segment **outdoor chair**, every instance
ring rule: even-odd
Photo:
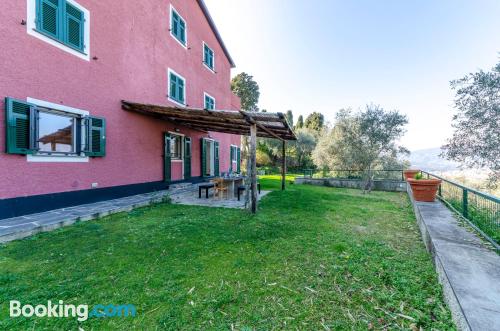
[[[222,198],[225,192],[226,196],[227,197],[228,197],[229,189],[227,186],[224,186],[224,182],[222,178],[217,178],[211,181],[215,184],[215,194],[213,195],[220,197],[218,198]]]

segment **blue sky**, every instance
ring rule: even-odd
[[[293,110],[295,118],[316,111],[322,112],[328,121],[333,122],[336,111],[345,107],[356,109],[372,102],[389,109],[396,109],[408,115],[410,122],[401,143],[411,150],[441,146],[452,133],[451,122],[454,94],[449,85],[450,80],[462,77],[466,73],[480,69],[489,69],[500,60],[500,1],[496,0],[345,0],[341,1],[327,0],[205,0],[237,67],[232,75],[244,71],[253,75],[261,90],[260,107],[274,112],[284,112],[289,109]]]

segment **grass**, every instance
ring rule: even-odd
[[[364,195],[356,190],[296,185],[288,185],[288,190],[272,192],[261,201],[259,215],[253,216],[241,210],[160,204],[69,227],[0,246],[0,329],[17,330],[75,330],[79,326],[86,330],[180,330],[265,330],[280,329],[293,330],[384,329],[454,329],[449,311],[443,303],[442,294],[431,260],[421,241],[408,199],[404,194],[380,192]],[[61,300],[76,304],[135,304],[138,312],[136,317],[99,319],[94,317],[82,323],[70,318],[8,318],[8,301],[13,299],[32,304]],[[263,189],[281,187],[275,177],[262,176]]]

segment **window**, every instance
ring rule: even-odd
[[[44,105],[43,106],[6,97],[5,103],[6,107],[6,137],[7,153],[12,154],[42,155],[49,156],[55,155],[64,156],[105,156],[105,119],[54,109]]]
[[[82,53],[86,52],[86,39],[88,32],[87,21],[88,12],[83,8],[72,0],[27,0],[30,1],[35,1],[35,18],[36,23],[34,29],[39,33],[72,49]]]
[[[185,104],[185,79],[173,71],[169,69],[168,76],[169,74],[169,99],[179,104],[184,106]]]
[[[235,146],[230,146],[231,150],[230,149],[231,160],[232,162],[236,162],[237,160],[237,147]]]
[[[75,133],[76,129],[76,119],[74,116],[48,111],[44,111],[40,110],[38,114],[38,123],[39,129],[37,142],[38,144],[38,153],[57,153],[72,154],[76,153],[76,137]]]
[[[204,51],[203,56],[203,62],[209,69],[213,71],[214,69],[214,53],[212,49],[208,47],[208,45],[204,43],[203,44]]]
[[[170,140],[170,147],[171,159],[175,159],[179,160],[182,159],[182,136],[176,135],[171,135]]]
[[[215,99],[206,93],[204,93],[204,109],[209,110],[214,110],[215,108]]]
[[[177,41],[181,43],[181,45],[186,46],[187,39],[186,36],[186,23],[185,21],[172,6],[171,8],[171,19],[170,30],[171,34]]]

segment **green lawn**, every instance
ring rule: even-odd
[[[144,208],[69,227],[5,245],[0,247],[0,329],[11,330],[21,329],[76,330],[79,325],[85,330],[120,329],[162,330],[262,330],[279,329],[294,330],[383,329],[453,329],[450,314],[444,304],[430,256],[425,252],[406,194],[375,192],[367,196],[356,190],[294,185],[288,185],[288,190],[272,192],[261,201],[258,216],[252,216],[241,210],[235,210],[164,204]],[[125,318],[93,318],[80,323],[75,319],[55,318],[8,318],[8,300],[34,304],[60,300],[76,304],[135,304],[138,316]],[[276,177],[262,176],[261,181],[264,189],[281,187]]]

